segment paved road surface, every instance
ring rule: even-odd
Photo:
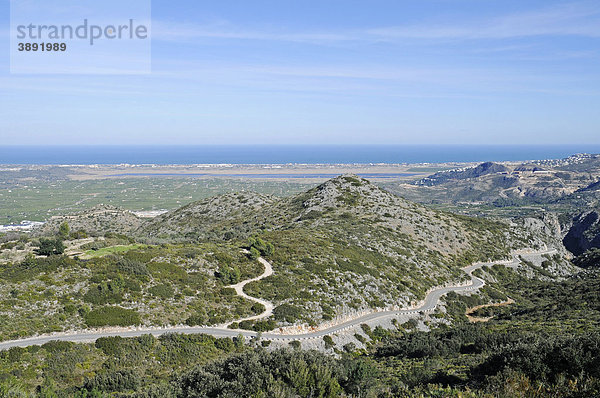
[[[401,315],[406,315],[433,312],[438,304],[441,297],[450,292],[467,291],[479,289],[485,285],[485,281],[472,275],[473,271],[484,266],[490,266],[496,264],[515,265],[519,264],[518,255],[526,257],[532,255],[552,254],[557,253],[555,249],[544,251],[514,254],[512,260],[508,260],[474,264],[463,269],[471,278],[471,283],[467,285],[443,287],[437,288],[429,292],[422,305],[417,308],[391,311],[383,311],[367,314],[325,329],[308,333],[284,335],[271,332],[262,334],[262,338],[267,340],[284,341],[317,339],[356,327],[363,323],[383,318],[392,318]],[[254,337],[258,333],[250,331],[233,330],[222,327],[170,327],[166,328],[140,328],[128,330],[108,331],[97,331],[69,333],[58,333],[54,335],[34,337],[20,340],[8,341],[0,343],[0,351],[14,347],[24,347],[34,345],[40,345],[54,340],[78,342],[90,342],[102,337],[120,336],[125,337],[135,337],[145,334],[150,334],[157,336],[167,333],[175,333],[192,334],[203,333],[218,337],[234,337],[240,335],[247,337]],[[272,304],[265,301],[247,295],[241,290],[246,283],[266,277],[272,273],[272,266],[265,260],[260,258],[261,263],[265,266],[265,272],[260,276],[233,286],[239,294],[253,301],[261,302],[267,309],[265,313],[255,316],[260,318],[264,317],[266,312],[272,311]],[[271,304],[269,308],[266,304]]]

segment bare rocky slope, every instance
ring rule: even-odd
[[[563,242],[566,248],[575,255],[578,256],[582,254],[586,251],[595,248],[600,248],[600,215],[598,209],[583,212],[574,217],[568,231],[564,237]]]

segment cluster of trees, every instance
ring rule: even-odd
[[[35,252],[39,255],[49,256],[54,255],[60,255],[64,253],[65,247],[63,241],[70,237],[70,229],[69,224],[65,222],[60,225],[57,236],[54,238],[50,238],[44,237],[40,238],[38,247]]]
[[[276,322],[272,320],[258,320],[254,321],[250,320],[246,320],[239,322],[233,322],[228,328],[235,329],[239,329],[252,330],[258,332],[265,332],[274,330],[277,326]]]
[[[38,247],[35,252],[39,255],[49,256],[52,255],[59,255],[64,253],[65,247],[63,241],[60,237],[55,238],[40,238]]]
[[[396,347],[394,361],[377,359],[379,356],[344,354],[338,359],[316,351],[305,351],[298,349],[279,349],[271,351],[258,347],[250,350],[242,339],[218,339],[201,335],[194,336],[170,335],[158,340],[148,335],[134,339],[102,338],[94,346],[110,358],[112,365],[86,378],[80,386],[61,390],[54,380],[48,379],[36,389],[38,393],[29,395],[14,382],[0,383],[0,397],[146,397],[176,398],[211,397],[474,397],[592,397],[600,395],[599,336],[597,332],[573,337],[547,338],[542,337],[528,341],[512,342],[502,345],[489,341],[484,349],[495,349],[479,365],[471,367],[465,379],[452,374],[451,358],[444,366],[446,355],[469,355],[456,350],[455,343],[464,347],[470,337],[481,338],[474,329],[453,334],[450,344],[440,343],[426,354],[429,359],[411,364],[396,361],[416,355],[422,356],[414,346],[419,339],[431,340],[421,332],[415,332],[411,338],[412,342],[403,348]],[[149,355],[159,355],[159,359],[171,374],[150,384],[142,372]],[[201,351],[209,348],[227,354],[222,358],[199,365],[185,368],[186,360]],[[59,353],[73,348],[74,344],[61,344],[54,348],[46,347]]]
[[[18,282],[26,280],[30,280],[38,276],[42,273],[51,273],[62,267],[67,268],[74,267],[77,263],[77,261],[66,256],[59,256],[61,255],[38,258],[32,255],[26,257],[23,261],[13,264],[8,264],[0,265],[0,278],[5,280],[8,282]]]
[[[219,267],[219,270],[214,275],[225,285],[231,285],[236,284],[241,281],[241,272],[238,266],[231,266],[224,264]]]
[[[122,275],[118,274],[111,280],[105,280],[98,284],[93,286],[84,294],[83,298],[85,302],[98,305],[108,304],[109,303],[114,304],[119,303],[122,301],[125,288],[125,281]]]
[[[295,306],[290,304],[284,303],[274,308],[273,313],[275,320],[286,322],[292,324],[297,321],[301,317],[302,313],[301,309]]]
[[[262,255],[262,256],[269,257],[274,254],[274,246],[269,242],[265,241],[259,237],[251,237],[248,241],[248,245],[250,253],[251,258],[257,258]]]

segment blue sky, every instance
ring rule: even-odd
[[[313,0],[297,1],[152,1],[152,73],[148,75],[15,75],[9,74],[9,0],[0,0],[0,144],[306,144],[310,143],[381,144],[600,144],[600,3],[596,1],[490,1],[486,0],[392,1]]]

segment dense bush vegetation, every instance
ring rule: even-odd
[[[296,322],[300,318],[302,314],[302,310],[294,305],[288,304],[283,304],[274,308],[273,313],[276,320],[294,324],[292,323]]]
[[[224,289],[223,285],[254,277],[262,273],[263,267],[259,262],[250,260],[241,250],[241,243],[229,245],[216,244],[143,246],[139,245],[119,246],[124,251],[114,251],[111,245],[94,252],[93,256],[72,257],[59,255],[34,256],[32,243],[37,239],[26,238],[9,242],[16,245],[31,246],[29,254],[24,254],[12,263],[0,263],[0,312],[6,315],[0,317],[0,340],[12,339],[45,333],[84,328],[90,323],[111,325],[94,318],[95,310],[107,305],[118,305],[138,311],[140,323],[148,326],[174,324],[213,325],[256,314],[259,309],[253,308],[254,302],[238,297],[232,289]],[[84,246],[96,242],[129,243],[127,237],[112,234],[104,239],[87,242]],[[231,270],[228,277],[216,277],[222,269]],[[133,317],[129,322],[137,323],[139,319]]]
[[[215,275],[222,283],[226,285],[230,285],[237,284],[241,279],[241,273],[238,267],[232,267],[226,264],[226,265],[221,266]]]
[[[456,318],[454,327],[441,326],[429,332],[415,330],[413,325],[397,325],[397,331],[362,325],[361,331],[368,336],[367,349],[357,353],[353,343],[346,344],[343,349],[335,348],[340,358],[299,349],[298,341],[286,350],[266,351],[259,340],[244,345],[244,338],[220,339],[204,335],[164,335],[157,339],[148,335],[137,338],[101,338],[93,346],[56,341],[40,347],[14,348],[0,353],[0,391],[38,391],[37,397],[146,397],[328,397],[595,397],[600,395],[600,299],[600,278],[596,272],[586,272],[558,282],[532,279],[503,267],[493,267],[483,271],[494,277],[480,297],[449,295],[446,305]],[[490,299],[502,300],[508,296],[515,299],[515,304],[494,308],[494,316],[489,322],[472,324],[464,320],[464,309]],[[334,348],[334,340],[329,336],[323,340],[328,349]],[[30,371],[32,364],[43,370],[41,374]]]
[[[248,241],[249,250],[252,251],[252,248],[263,256],[268,257],[273,255],[274,251],[274,247],[272,243],[265,241],[259,237],[251,237]]]
[[[106,306],[91,311],[85,315],[85,321],[87,325],[91,327],[110,326],[127,326],[140,324],[140,317],[137,311],[115,306]]]

